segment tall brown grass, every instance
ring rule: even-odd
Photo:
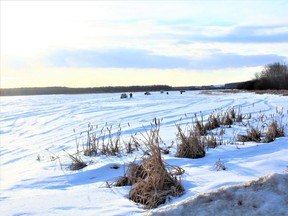
[[[120,186],[123,184],[133,185],[129,193],[129,199],[137,203],[143,205],[144,209],[149,209],[154,208],[166,202],[167,198],[171,196],[178,197],[182,195],[184,191],[184,188],[181,183],[179,176],[184,173],[184,170],[179,167],[176,167],[166,164],[163,160],[161,156],[161,150],[159,146],[159,127],[156,127],[156,129],[150,131],[149,136],[146,144],[149,150],[149,155],[143,156],[142,161],[138,164],[134,162],[129,165],[127,170],[124,176],[118,179],[115,185]]]
[[[248,130],[247,131],[247,135],[245,135],[239,134],[238,137],[238,141],[243,142],[247,142],[251,141],[254,142],[258,142],[258,144],[261,140],[261,133],[260,129],[252,127]]]
[[[178,131],[177,136],[178,143],[177,148],[176,157],[190,158],[194,159],[199,158],[201,158],[205,156],[205,146],[202,138],[198,131],[194,132],[195,131],[188,131],[186,135],[184,131],[183,131],[179,125],[177,127]]]
[[[280,124],[276,121],[273,121],[268,127],[268,129],[264,139],[264,142],[270,142],[274,141],[277,137],[281,137],[284,136],[284,126],[282,125],[278,125]]]

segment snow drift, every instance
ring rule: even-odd
[[[174,216],[186,216],[201,215],[205,216],[212,215],[276,215],[288,215],[288,172],[281,174],[270,174],[259,178],[259,179],[236,185],[227,187],[223,187],[208,193],[201,194],[195,197],[189,198],[177,204],[171,205],[147,214],[147,216],[161,216],[165,215]]]

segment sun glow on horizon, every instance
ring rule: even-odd
[[[262,68],[256,67],[252,67],[250,68],[215,70],[212,74],[210,70],[202,71],[178,69],[169,69],[165,70],[161,69],[122,69],[116,68],[112,69],[76,68],[57,68],[51,69],[39,68],[34,71],[41,71],[41,73],[34,73],[32,74],[24,70],[12,71],[6,75],[4,74],[3,79],[1,79],[1,88],[39,87],[61,86],[70,87],[75,87],[79,88],[84,87],[122,86],[143,85],[159,85],[182,86],[191,86],[212,85],[223,84],[231,82],[238,82],[253,78],[255,72],[259,71]],[[238,74],[234,80],[226,75],[232,73],[236,73]],[[45,80],[42,77],[42,73],[46,73]],[[24,81],[22,77],[26,77]]]
[[[260,1],[247,2],[237,1],[232,4],[227,1],[218,1],[181,1],[163,2],[159,1],[151,2],[138,1],[133,2],[75,1],[1,1],[1,88],[53,86],[82,87],[143,85],[162,84],[176,86],[203,85],[219,84],[249,80],[267,64],[277,61],[288,61],[288,21],[286,13],[288,9],[288,2],[277,0],[272,3],[263,0],[259,8]]]

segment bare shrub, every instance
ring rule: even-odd
[[[201,158],[205,156],[205,145],[202,138],[196,133],[191,132],[187,135],[184,133],[180,126],[177,126],[178,131],[177,136],[178,141],[180,142],[177,146],[177,151],[175,156],[178,157],[189,158],[193,158],[193,159],[197,158]]]
[[[277,137],[281,137],[284,136],[284,126],[280,126],[277,121],[273,121],[268,127],[268,130],[265,136],[264,141],[265,142],[270,142],[274,141]]]

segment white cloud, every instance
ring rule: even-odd
[[[53,47],[72,48],[74,47],[79,48],[85,46],[113,46],[116,44],[128,44],[138,38],[139,39],[135,44],[141,40],[147,41],[148,45],[151,41],[152,37],[164,39],[169,33],[174,35],[171,37],[184,36],[211,37],[220,36],[224,36],[232,32],[235,25],[242,23],[250,24],[255,22],[259,25],[268,24],[263,22],[264,17],[277,17],[271,20],[275,23],[284,22],[288,23],[288,20],[283,19],[283,13],[285,5],[275,11],[274,8],[277,3],[270,4],[266,1],[262,2],[256,1],[243,3],[238,1],[231,3],[228,1],[176,1],[168,2],[160,1],[152,2],[138,1],[132,2],[121,1],[117,2],[113,1],[62,1],[58,2],[54,1],[33,1],[13,2],[2,1],[1,18],[1,36],[3,43],[2,54],[15,54],[22,55],[42,52]],[[287,32],[287,28],[281,27],[271,30],[274,32]],[[270,29],[263,30],[260,33],[271,31]]]
[[[288,9],[288,4],[283,0],[269,1],[221,1],[1,1],[1,62],[1,68],[12,73],[11,69],[19,71],[19,66],[28,73],[31,65],[35,68],[44,68],[45,57],[60,50],[67,50],[72,53],[81,50],[88,50],[98,52],[105,50],[124,50],[130,49],[141,50],[146,53],[141,55],[145,64],[148,53],[158,59],[166,70],[164,59],[170,65],[172,59],[177,60],[181,58],[192,59],[195,65],[201,65],[205,59],[216,59],[217,55],[223,58],[229,57],[236,62],[231,62],[231,67],[237,65],[236,60],[240,58],[248,60],[247,55],[254,56],[287,56],[288,51],[287,30],[288,21],[286,13]],[[213,68],[219,68],[226,59],[218,59],[212,63]],[[30,73],[36,72],[33,68]],[[106,61],[111,59],[108,55]]]

